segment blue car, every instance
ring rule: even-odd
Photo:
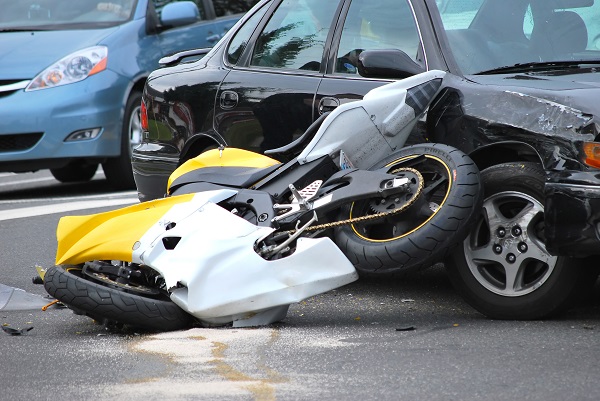
[[[140,142],[140,110],[142,90],[148,74],[159,66],[159,59],[174,52],[195,48],[211,47],[228,31],[254,2],[250,0],[235,1],[219,0],[176,1],[165,0],[0,0],[0,172],[23,172],[47,169],[61,182],[85,181],[92,178],[100,164],[109,183],[118,189],[135,188],[131,167],[131,148]]]

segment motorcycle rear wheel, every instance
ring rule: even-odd
[[[400,275],[427,267],[442,260],[454,248],[464,240],[482,205],[482,198],[478,167],[464,152],[443,144],[419,144],[403,148],[375,165],[370,170],[385,168],[392,174],[399,168],[410,167],[419,171],[424,178],[424,187],[416,202],[406,210],[386,218],[367,223],[355,223],[337,228],[335,232],[336,243],[362,275],[385,274]],[[376,201],[371,199],[358,201],[342,209],[340,219],[354,218],[376,213],[378,208]]]
[[[107,325],[125,325],[151,331],[168,331],[185,329],[191,327],[192,317],[180,308],[165,295],[158,297],[142,296],[140,292],[132,293],[116,286],[112,286],[105,282],[93,281],[87,276],[83,274],[80,266],[59,266],[50,267],[46,272],[44,279],[44,287],[48,293],[78,314],[83,314]]]

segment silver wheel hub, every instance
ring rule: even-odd
[[[141,117],[141,106],[138,106],[133,109],[129,119],[128,130],[131,149],[132,149],[137,145],[141,143],[142,136]]]
[[[464,242],[464,250],[467,263],[471,272],[477,281],[488,290],[499,295],[509,297],[523,296],[536,290],[545,282],[552,273],[557,261],[557,257],[550,255],[545,248],[543,237],[543,205],[534,198],[526,194],[517,192],[502,192],[491,196],[484,201],[482,218]]]

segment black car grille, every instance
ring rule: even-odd
[[[0,135],[0,153],[3,152],[21,151],[29,149],[33,147],[41,138],[43,134],[41,133],[29,133],[27,134],[22,134]]]

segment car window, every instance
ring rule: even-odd
[[[484,0],[437,0],[436,2],[438,6],[442,20],[446,29],[465,29],[469,27]]]
[[[458,66],[463,73],[470,74],[493,71],[505,67],[535,63],[548,63],[569,61],[600,61],[600,0],[437,0],[437,4],[451,51]]]
[[[587,0],[589,1],[580,0],[579,3],[580,7],[567,7],[560,9],[555,10],[555,12],[559,12],[574,13],[578,15],[584,23],[587,31],[588,41],[587,50],[600,50],[600,1]]]
[[[319,71],[322,59],[325,43],[337,6],[337,1],[309,0],[283,0],[272,16],[259,37],[255,46],[251,61],[252,66]]]
[[[19,29],[29,29],[56,30],[77,28],[81,29],[102,27],[122,24],[130,19],[135,8],[136,0],[79,0],[75,1],[55,0],[0,0],[0,30]]]
[[[259,2],[259,0],[213,0],[213,4],[215,11],[217,17],[247,12],[250,8]],[[200,0],[196,1],[200,3]]]
[[[355,74],[357,70],[357,57],[363,50],[386,49],[398,49],[404,51],[415,61],[419,61],[420,38],[411,7],[406,0],[353,0],[345,19],[334,72],[344,74]]]
[[[268,3],[262,6],[261,10],[254,13],[235,34],[231,40],[227,50],[227,61],[231,64],[235,65],[246,47],[249,40],[256,27],[269,8]]]

